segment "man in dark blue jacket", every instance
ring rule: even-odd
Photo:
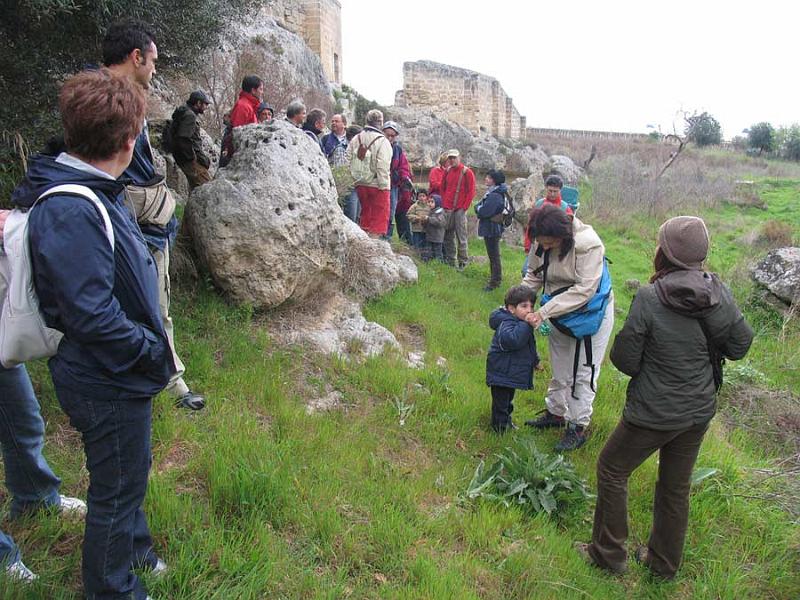
[[[177,219],[173,216],[165,226],[140,218],[139,222],[158,270],[159,280],[159,301],[162,319],[168,336],[170,348],[177,371],[165,390],[176,399],[177,405],[194,410],[203,409],[206,400],[202,396],[191,391],[183,379],[185,368],[175,349],[172,319],[169,314],[170,299],[169,258],[170,243],[174,238],[177,228]],[[159,58],[154,35],[140,22],[122,22],[109,28],[103,42],[103,64],[115,75],[125,78],[147,90],[155,70],[155,61]],[[136,188],[152,188],[164,184],[162,175],[156,174],[146,121],[137,139],[131,161],[123,175],[134,185],[128,192],[133,195]]]
[[[155,553],[142,507],[146,490],[151,457],[150,441],[152,397],[163,389],[175,372],[166,332],[161,321],[155,264],[133,216],[122,200],[123,185],[117,179],[129,164],[144,117],[145,103],[143,89],[103,70],[80,73],[66,81],[58,98],[67,150],[56,157],[38,156],[31,158],[25,180],[15,191],[11,200],[20,208],[32,208],[28,222],[34,283],[46,325],[65,333],[56,354],[48,363],[59,402],[82,437],[90,480],[83,552],[83,579],[86,596],[94,599],[131,598],[144,600],[147,596],[132,568],[164,569]],[[61,184],[75,184],[92,189],[104,206],[113,232],[113,245],[104,217],[91,201],[77,195],[57,192],[33,206],[42,193]]]

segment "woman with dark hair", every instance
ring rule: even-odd
[[[657,575],[671,580],[679,569],[688,523],[690,479],[702,440],[716,409],[716,390],[721,381],[721,358],[742,359],[749,349],[754,334],[734,302],[730,291],[715,274],[704,271],[703,266],[709,247],[709,238],[704,222],[699,217],[681,216],[667,220],[660,228],[651,284],[640,288],[634,298],[627,318],[612,347],[611,360],[618,369],[631,377],[622,419],[602,450],[597,465],[598,493],[591,544],[578,544],[578,550],[596,566],[618,573],[626,571],[627,505],[627,481],[631,474],[655,451],[659,451],[658,472],[653,509],[653,524],[648,544],[639,548],[634,557]]]
[[[502,269],[499,244],[504,228],[502,221],[502,214],[504,209],[507,190],[503,171],[497,170],[490,170],[485,177],[485,182],[487,190],[484,196],[474,208],[479,220],[478,227],[478,235],[484,239],[490,266],[490,278],[483,291],[491,291],[500,286],[502,279]]]
[[[604,274],[604,245],[593,228],[556,206],[546,204],[534,210],[528,230],[534,245],[531,251],[528,271],[522,283],[551,296],[549,300],[534,313],[534,327],[538,328],[544,321],[566,316],[584,307],[596,295]],[[553,326],[548,338],[552,375],[545,400],[546,407],[541,417],[525,423],[538,429],[567,427],[565,433],[556,446],[556,451],[569,451],[581,447],[587,440],[586,428],[590,421],[600,367],[613,326],[614,318],[613,294],[610,293],[597,331],[592,334],[588,345]]]

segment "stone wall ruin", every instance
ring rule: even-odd
[[[521,115],[497,79],[474,71],[430,61],[404,62],[403,72],[404,78],[403,89],[397,92],[395,102],[397,106],[415,109],[429,109],[438,115],[461,125],[476,134],[487,133],[496,137],[516,140],[524,137],[526,129],[526,118]]]

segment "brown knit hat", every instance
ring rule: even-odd
[[[692,216],[678,216],[667,220],[660,228],[658,238],[658,244],[668,260],[676,266],[685,269],[701,269],[703,261],[707,258],[709,247],[709,236],[707,228],[701,218]]]

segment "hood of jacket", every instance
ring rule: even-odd
[[[683,315],[695,318],[703,318],[719,305],[722,294],[723,285],[716,274],[695,270],[678,270],[671,272],[654,282],[654,288],[660,302],[668,308]]]
[[[494,310],[491,314],[489,320],[489,324],[492,330],[496,330],[504,321],[511,320],[519,320],[515,316],[510,313],[505,307],[501,307]]]
[[[56,162],[56,157],[42,154],[37,154],[29,159],[28,170],[26,176],[13,192],[11,198],[12,203],[17,207],[23,209],[29,209],[36,201],[40,195],[49,189],[58,185],[71,184],[83,185],[107,194],[109,198],[114,198],[124,189],[124,181],[107,179],[90,173],[76,169],[70,166]]]

